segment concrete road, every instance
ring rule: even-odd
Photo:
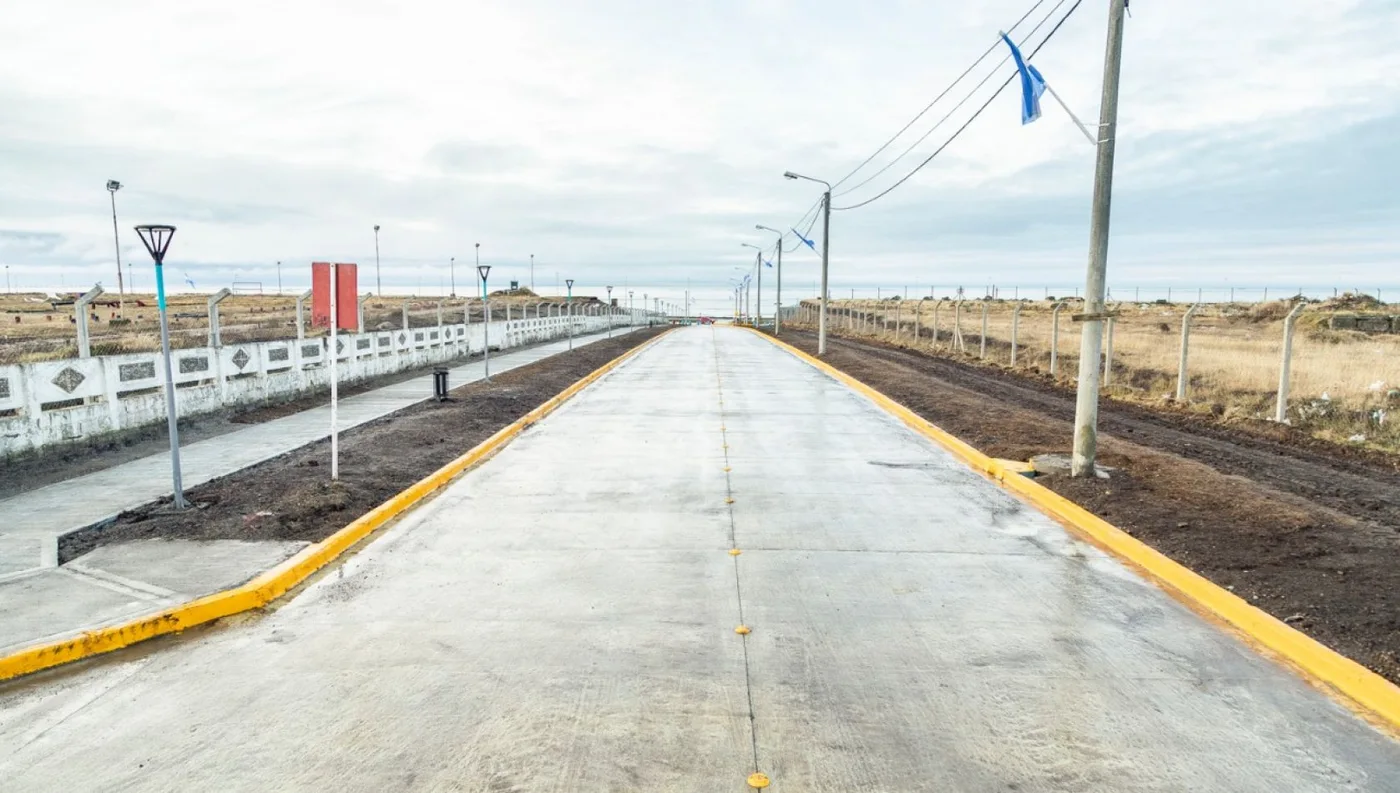
[[[1400,745],[967,469],[859,396],[746,331],[708,328],[679,330],[572,401],[277,612],[78,669],[0,689],[0,788],[19,790],[191,790],[742,791],[755,769],[770,775],[774,791],[1400,791]]]

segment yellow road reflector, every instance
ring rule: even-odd
[[[737,548],[731,548],[728,553],[732,556],[736,556],[741,554],[741,550]]]
[[[731,467],[727,466],[723,468],[723,471],[727,473],[731,471]]]
[[[747,783],[751,788],[760,789],[765,788],[770,785],[770,780],[765,774],[757,772],[750,775],[747,779]]]
[[[732,504],[736,501],[731,497],[730,498],[726,498],[725,503],[728,504]]]
[[[747,626],[743,625],[740,625],[734,629],[736,634],[743,635],[747,635],[751,633],[751,629]]]

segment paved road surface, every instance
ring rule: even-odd
[[[744,330],[694,328],[673,333],[551,416],[277,612],[62,675],[0,689],[0,781],[14,790],[195,790],[744,791],[746,775],[762,769],[776,791],[1400,791],[1400,745],[976,475],[854,393]]]

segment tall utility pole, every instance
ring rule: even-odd
[[[281,261],[276,261],[277,281],[277,293],[280,297],[282,293]]]
[[[1100,384],[1100,365],[1105,317],[1105,288],[1113,171],[1116,140],[1116,126],[1125,8],[1127,0],[1110,0],[1093,202],[1092,206],[1090,250],[1087,270],[1077,396],[1071,475],[1077,477],[1094,476],[1097,445],[1097,419]]]
[[[534,271],[534,254],[530,254],[530,286],[531,292],[535,292]]]
[[[778,235],[776,256],[777,260],[777,283],[774,318],[774,332],[776,336],[780,333],[781,319],[780,321],[781,307],[782,265],[783,243],[783,233],[776,229],[759,224],[755,229],[771,231]]]
[[[119,312],[124,312],[124,284],[120,256],[120,246],[115,203],[115,194],[123,185],[117,180],[108,180],[106,186],[111,197],[112,214],[114,233],[114,241],[119,289]]]
[[[376,224],[373,228],[375,235],[376,267],[376,288],[377,296],[382,298],[382,283],[380,269],[380,256],[379,237],[380,225]]]

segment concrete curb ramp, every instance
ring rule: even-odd
[[[994,459],[943,430],[882,393],[822,361],[769,335],[752,331],[866,397],[973,468],[1025,500],[1084,539],[1116,557],[1196,611],[1224,624],[1257,648],[1291,666],[1307,680],[1371,722],[1400,732],[1400,687],[1252,605],[1051,490],[1020,473],[1004,461]]]
[[[547,416],[573,396],[668,334],[669,330],[629,350],[588,375],[451,462],[323,540],[312,545],[245,584],[208,595],[170,609],[132,621],[85,633],[78,638],[30,647],[0,659],[0,681],[66,664],[267,605],[304,582],[307,578],[462,473],[488,459],[527,428]]]

